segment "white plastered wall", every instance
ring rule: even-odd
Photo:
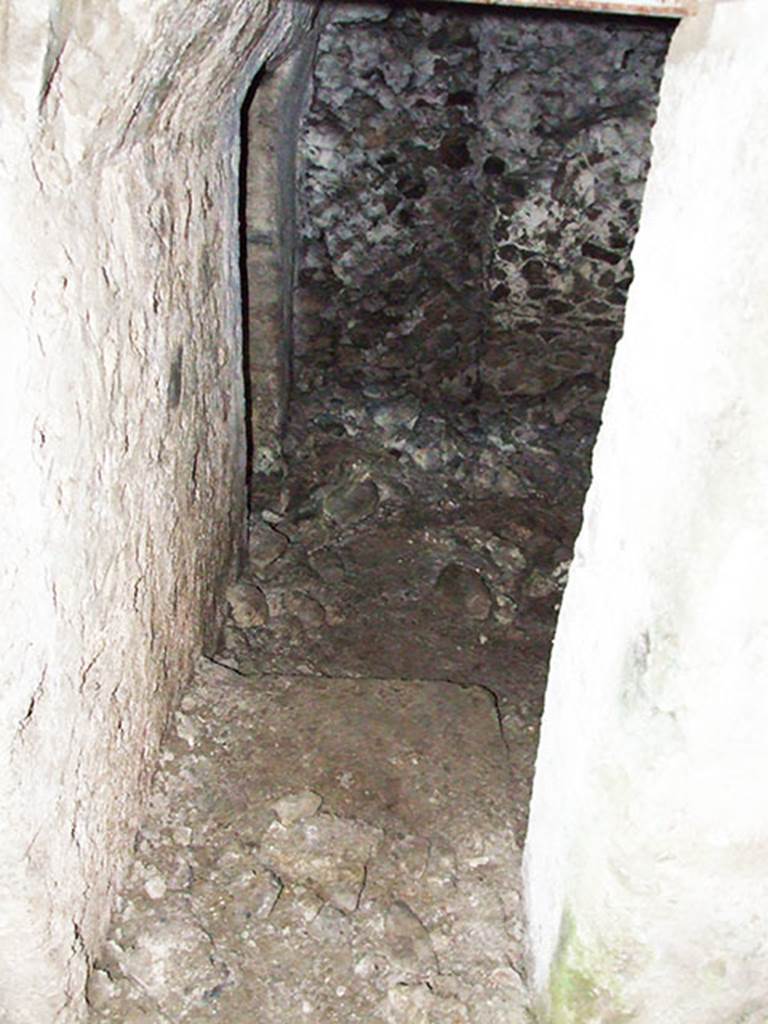
[[[243,529],[244,445],[237,221],[238,108],[252,72],[287,32],[294,8],[261,0],[6,0],[0,7],[0,249],[0,608],[0,819],[0,1020],[5,1024],[44,1024],[81,1019],[86,966],[106,927],[112,893],[130,843],[169,707],[200,649],[218,632],[218,597],[231,572]]]
[[[563,604],[553,654],[526,853],[526,879],[533,975],[542,1020],[553,1024],[627,1021],[648,1024],[763,1024],[768,1017],[768,608],[764,593],[768,570],[768,8],[764,0],[714,0],[679,27],[671,48],[662,89],[652,164],[634,256],[635,276],[594,461],[594,478]]]

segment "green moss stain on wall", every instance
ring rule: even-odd
[[[578,937],[575,921],[570,911],[566,910],[563,916],[559,945],[550,974],[549,986],[544,1002],[539,1011],[539,1019],[545,1024],[628,1024],[636,1019],[636,1015],[616,991],[616,980],[619,976],[615,956],[609,952],[587,947]]]

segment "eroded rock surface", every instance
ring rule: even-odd
[[[404,385],[423,399],[529,396],[590,406],[592,418],[598,418],[632,273],[630,255],[647,168],[658,86],[672,25],[660,19],[604,17],[563,12],[393,4],[345,4],[338,7],[321,33],[300,140],[300,252],[296,328],[296,364],[298,385],[308,391],[330,383]],[[407,409],[397,403],[380,413],[391,422],[408,417]]]

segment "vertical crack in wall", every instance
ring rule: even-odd
[[[71,26],[75,0],[50,0],[50,8],[48,22],[48,42],[45,52],[41,72],[41,81],[38,102],[38,112],[43,115],[55,80],[58,73]]]

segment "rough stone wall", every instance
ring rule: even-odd
[[[4,326],[0,380],[0,521],[2,525],[0,723],[0,1021],[11,1024],[80,1020],[86,963],[105,930],[114,884],[125,859],[170,703],[197,653],[217,634],[217,597],[230,572],[243,527],[244,446],[237,224],[237,110],[250,73],[286,30],[293,8],[243,0],[200,4],[187,0],[106,0],[98,5],[7,0],[0,21],[0,101],[3,129],[0,181],[3,259],[0,263],[0,318]]]
[[[483,383],[498,395],[544,393],[578,375],[587,373],[606,383],[614,348],[622,329],[627,290],[632,272],[630,257],[650,155],[649,134],[655,117],[657,90],[672,25],[643,19],[538,14],[479,19],[478,32],[482,71],[478,117],[483,130],[483,186],[491,231],[487,267],[490,309],[482,361]]]
[[[474,390],[478,341],[482,331],[482,272],[481,197],[475,188],[476,172],[466,144],[474,132],[464,96],[467,80],[474,81],[480,71],[473,29],[465,18],[435,15],[416,7],[342,6],[321,35],[314,75],[313,96],[302,134],[303,172],[301,183],[303,250],[301,256],[295,340],[296,378],[301,388],[337,375],[346,382],[412,380],[419,388],[437,384],[462,394]]]
[[[765,870],[768,824],[765,724],[768,717],[768,622],[763,594],[768,565],[768,483],[766,479],[768,356],[768,276],[766,163],[768,116],[763,94],[768,70],[768,9],[762,0],[710,3],[677,30],[666,69],[654,141],[654,156],[633,258],[636,272],[594,459],[594,479],[559,619],[542,730],[525,860],[534,980],[542,1005],[541,1020],[555,1024],[630,1020],[639,1024],[757,1024],[768,1017],[768,875]]]
[[[303,129],[303,246],[298,283],[295,356],[298,387],[311,388],[331,377],[349,383],[404,384],[426,396],[489,397],[542,394],[578,375],[591,375],[604,387],[614,343],[620,333],[630,268],[629,256],[645,174],[659,77],[670,30],[669,22],[523,11],[488,11],[478,7],[342,4],[320,37],[311,104]]]

